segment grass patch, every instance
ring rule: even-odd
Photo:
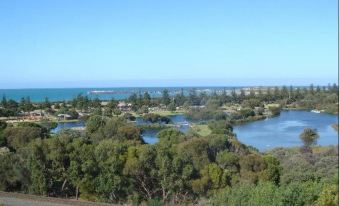
[[[182,114],[184,113],[184,110],[170,111],[166,110],[163,110],[159,111],[153,111],[149,113],[152,113],[157,114],[163,116],[168,116]]]
[[[167,111],[169,110],[160,110],[158,111],[151,111],[148,113],[158,114],[156,115],[164,116],[168,116],[175,115],[184,114],[185,112],[185,110]],[[130,112],[133,116],[137,117],[141,117],[143,115],[138,114],[135,112]]]
[[[209,129],[208,125],[193,125],[192,127],[193,131],[197,132],[198,134],[202,136],[206,136],[210,134],[211,134],[211,130]]]
[[[265,106],[264,106],[266,109],[272,107],[280,107],[280,104],[276,104],[272,103],[270,104],[265,104]]]

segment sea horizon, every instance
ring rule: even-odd
[[[6,99],[11,99],[16,101],[20,101],[24,97],[29,97],[31,101],[37,103],[45,101],[47,96],[48,100],[53,102],[68,101],[73,99],[79,95],[83,95],[88,97],[91,99],[98,98],[104,101],[112,99],[121,100],[128,99],[129,96],[134,93],[143,93],[148,92],[153,97],[160,97],[162,91],[166,89],[169,90],[170,95],[173,96],[183,90],[186,96],[192,88],[198,92],[205,92],[210,93],[214,91],[219,92],[225,90],[228,92],[233,89],[259,88],[276,87],[281,87],[284,85],[273,85],[271,86],[167,86],[163,86],[123,87],[96,87],[52,88],[26,88],[0,89],[0,97],[6,97]],[[300,88],[307,87],[310,85],[291,85],[294,87],[298,87]],[[318,85],[322,87],[328,85]],[[291,87],[286,85],[285,85],[283,86]],[[316,87],[317,85],[313,85]]]

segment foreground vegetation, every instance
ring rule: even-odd
[[[34,107],[45,105],[45,110],[54,113],[67,113],[72,114],[87,113],[85,131],[62,130],[59,134],[51,135],[50,130],[55,126],[52,122],[28,123],[7,123],[0,120],[0,189],[6,191],[69,198],[79,198],[93,201],[152,205],[190,205],[194,204],[207,205],[304,205],[327,206],[338,205],[338,147],[315,147],[319,135],[312,129],[305,129],[300,138],[304,144],[299,148],[279,148],[263,153],[238,141],[234,134],[232,125],[280,114],[281,107],[319,109],[335,113],[334,106],[338,106],[338,94],[335,86],[323,89],[311,87],[305,90],[284,87],[273,91],[250,91],[249,95],[241,91],[238,95],[235,91],[228,95],[226,93],[206,95],[192,92],[188,95],[180,94],[171,98],[165,90],[162,98],[151,99],[148,95],[133,95],[127,101],[131,103],[131,111],[125,112],[118,109],[118,102],[113,100],[104,105],[99,100],[89,100],[80,95],[71,102],[53,103],[46,101],[42,104],[27,106],[27,101],[16,108],[11,100],[2,102],[2,112],[12,112],[29,111]],[[185,111],[187,117],[197,122],[186,135],[167,126],[172,123],[160,112],[150,112],[155,108],[164,107],[167,112]],[[159,142],[153,145],[146,144],[141,137],[141,128],[132,123],[135,119],[134,113],[153,126],[160,126],[164,129],[158,134]]]
[[[337,147],[318,148],[313,146],[318,136],[310,131],[305,131],[301,137],[304,141],[304,147],[291,149],[279,148],[263,154],[242,144],[237,140],[232,132],[232,126],[224,120],[211,122],[208,127],[211,133],[203,136],[193,132],[185,134],[173,129],[162,130],[159,134],[159,142],[154,145],[144,144],[140,136],[140,130],[135,126],[122,118],[112,117],[92,116],[88,121],[85,133],[67,130],[51,138],[43,127],[32,124],[22,124],[7,127],[3,122],[1,133],[7,138],[6,147],[1,149],[0,160],[1,190],[60,197],[79,197],[87,200],[120,203],[127,202],[135,204],[146,202],[159,205],[163,203],[170,204],[182,204],[195,203],[217,205],[224,203],[231,205],[336,205],[338,196],[337,186],[338,160],[338,151]]]

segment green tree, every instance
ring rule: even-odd
[[[45,99],[42,105],[42,108],[45,109],[51,108],[51,104],[48,98],[49,97],[45,97]]]
[[[166,88],[164,91],[163,89],[162,96],[162,103],[167,106],[169,105],[171,101],[170,97],[169,92]]]
[[[143,101],[144,105],[149,106],[151,103],[151,97],[148,92],[145,92],[143,97]]]
[[[338,200],[338,192],[339,194],[338,187],[335,185],[331,185],[324,187],[324,188],[322,192],[321,192],[320,196],[315,203],[314,206],[337,206],[339,205]]]
[[[168,109],[173,112],[176,111],[176,107],[174,102],[172,102],[168,105]]]
[[[309,147],[312,145],[316,144],[317,140],[319,137],[319,136],[316,130],[309,128],[305,128],[303,132],[300,134],[300,138],[302,141],[304,145],[304,146]]]
[[[221,168],[230,170],[234,172],[236,172],[240,169],[239,162],[239,156],[234,153],[226,151],[222,151],[217,154],[216,160],[218,164]]]
[[[263,158],[266,164],[266,168],[263,172],[262,176],[264,179],[264,180],[273,182],[274,184],[279,185],[280,183],[280,177],[282,172],[282,168],[280,165],[280,164],[279,160],[271,155],[265,155]]]
[[[118,104],[118,102],[113,98],[107,103],[107,107],[111,109],[112,110],[116,109]]]
[[[101,116],[96,115],[92,116],[86,121],[86,131],[90,134],[94,133],[95,132],[106,123],[105,119]]]
[[[7,127],[3,132],[3,134],[9,147],[14,149],[16,150],[27,145],[28,143],[34,139],[39,138],[45,138],[47,130],[45,128],[39,127],[21,126],[17,126],[19,127]]]

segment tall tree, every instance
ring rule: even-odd
[[[150,106],[151,101],[151,97],[149,93],[147,91],[144,93],[143,100],[144,105],[149,106]]]
[[[163,89],[162,96],[162,103],[167,106],[169,105],[171,101],[170,98],[169,92],[166,88],[164,91]]]

